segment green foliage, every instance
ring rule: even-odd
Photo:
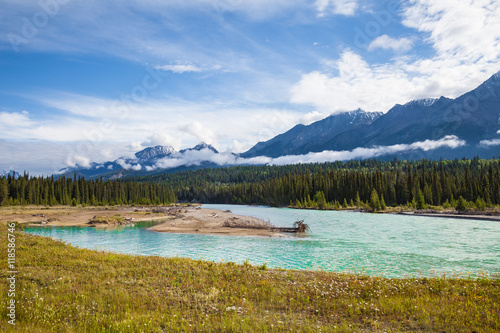
[[[321,209],[325,209],[326,205],[326,201],[325,194],[321,191],[317,191],[314,197],[314,201],[318,208]]]
[[[371,194],[369,205],[372,211],[375,211],[380,210],[381,206],[381,205],[377,191],[374,188]]]
[[[362,203],[360,198],[359,191],[357,191],[356,194],[356,200],[355,198],[356,202],[355,200],[356,204],[356,206],[359,210],[362,206]]]
[[[422,192],[419,187],[419,190],[418,188],[416,198],[415,200],[416,206],[415,208],[419,210],[422,210],[426,208],[424,196]]]
[[[381,210],[386,210],[387,208],[387,206],[384,199],[384,197],[382,194],[380,202],[380,206]]]
[[[8,201],[8,193],[7,180],[4,178],[0,178],[0,205],[2,205]]]
[[[481,211],[485,211],[486,209],[487,204],[483,199],[479,198],[476,201],[475,205],[476,205],[477,210]]]
[[[455,207],[456,210],[459,211],[466,211],[467,209],[467,203],[465,199],[461,196],[460,196]]]
[[[342,206],[342,208],[347,209],[348,207],[347,199],[345,198],[344,198]]]
[[[80,204],[84,205],[137,204],[148,205],[153,202],[158,205],[178,202],[174,191],[167,185],[148,182],[130,182],[94,180],[86,180],[75,176],[73,179],[62,177],[56,180],[52,177],[30,177],[26,175],[17,179],[13,177],[0,177],[0,203],[7,205],[25,205],[29,204],[38,205],[69,205],[76,206]]]
[[[447,201],[454,208],[456,198],[463,196],[467,201],[476,202],[477,198],[489,199],[488,204],[500,205],[500,159],[481,160],[476,158],[471,160],[435,161],[396,161],[384,162],[373,160],[279,166],[244,166],[224,168],[205,169],[133,179],[129,181],[152,182],[164,184],[175,191],[180,201],[227,204],[258,204],[274,206],[287,206],[292,202],[294,207],[309,208],[318,208],[318,203],[322,206],[323,200],[314,197],[319,191],[325,195],[324,209],[335,209],[337,200],[342,205],[345,198],[349,203],[352,199],[354,206],[362,208],[365,202],[369,203],[372,190],[376,188],[379,198],[383,197],[387,206],[394,206],[410,204],[413,208],[424,208],[428,205],[440,206]]]
[[[446,209],[451,208],[452,206],[448,200],[448,198],[443,204],[443,208]]]

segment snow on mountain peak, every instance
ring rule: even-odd
[[[405,104],[404,106],[415,106],[428,107],[433,105],[438,99],[430,98],[427,98],[423,99],[413,100]]]
[[[165,157],[176,152],[176,151],[173,147],[169,146],[157,146],[153,147],[149,147],[144,149],[145,150],[140,151],[135,154],[136,158],[142,160],[146,160],[154,158],[158,158]]]
[[[202,142],[198,144],[195,147],[186,149],[180,151],[180,153],[183,153],[189,151],[199,151],[204,149],[208,149],[214,152],[215,153],[220,153],[211,145],[206,143],[206,142]]]

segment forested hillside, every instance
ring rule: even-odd
[[[360,205],[371,202],[374,192],[388,206],[409,205],[419,208],[429,205],[438,206],[455,206],[459,197],[483,207],[500,204],[500,159],[484,160],[476,158],[471,160],[435,161],[396,161],[384,162],[372,160],[278,166],[246,166],[206,169],[132,179],[108,181],[77,178],[30,177],[26,174],[18,179],[11,176],[0,178],[0,204],[7,205],[30,204],[44,205],[71,204],[99,205],[130,204],[166,204],[179,201],[208,203],[255,204],[278,206],[313,207],[321,208],[329,205],[334,207]]]
[[[257,204],[276,206],[306,206],[319,194],[320,200],[323,193],[325,202],[349,203],[358,201],[369,202],[374,189],[387,205],[423,204],[428,205],[455,205],[456,200],[461,196],[470,202],[483,202],[487,205],[500,205],[500,159],[482,160],[476,158],[471,160],[435,161],[400,161],[382,162],[375,160],[341,162],[317,164],[277,166],[248,166],[225,168],[207,169],[148,177],[141,179],[165,184],[174,189],[180,201],[196,201],[204,203]]]

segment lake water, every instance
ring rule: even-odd
[[[55,238],[79,247],[140,255],[156,255],[168,257],[183,257],[215,261],[229,261],[241,263],[246,260],[258,266],[266,263],[268,267],[305,270],[317,270],[353,272],[387,277],[427,276],[451,275],[455,274],[476,276],[482,273],[498,276],[500,272],[500,222],[464,220],[383,214],[368,214],[352,212],[321,211],[263,207],[226,205],[204,205],[203,207],[225,210],[229,209],[236,214],[252,216],[268,220],[276,226],[291,226],[295,220],[305,220],[313,232],[305,236],[290,235],[284,238],[176,234],[158,233],[146,229],[154,223],[139,223],[135,226],[110,229],[100,229],[80,227],[39,227],[26,229],[27,233]]]

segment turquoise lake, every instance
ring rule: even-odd
[[[78,247],[139,255],[155,255],[167,257],[182,257],[220,262],[225,261],[241,263],[246,260],[255,265],[267,264],[269,268],[279,268],[305,270],[321,270],[341,272],[353,272],[386,277],[471,275],[475,276],[484,273],[498,277],[500,270],[500,222],[480,221],[383,214],[368,214],[352,212],[320,211],[248,206],[222,205],[204,205],[204,207],[231,211],[236,214],[252,216],[269,221],[277,226],[291,226],[296,220],[304,220],[310,227],[312,232],[305,236],[289,235],[283,238],[155,233],[147,229],[154,222],[143,222],[132,226],[109,229],[100,229],[80,227],[40,227],[25,229],[27,233],[55,238]]]

